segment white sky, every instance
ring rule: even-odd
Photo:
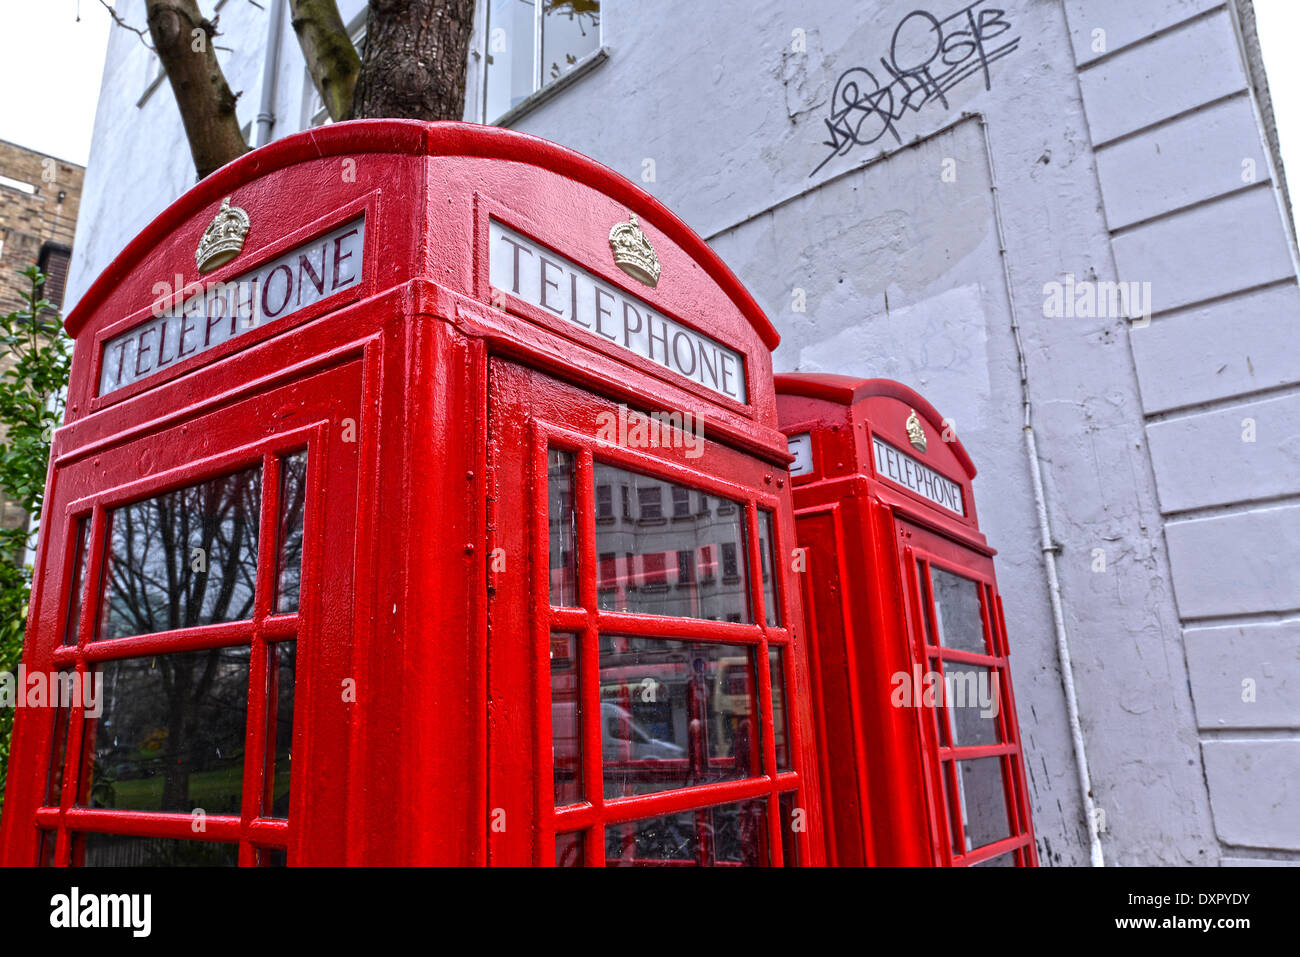
[[[0,0],[0,138],[83,166],[87,160],[111,19],[98,0]]]
[[[111,20],[98,0],[0,0],[0,138],[83,165],[88,158],[93,121]],[[1300,60],[1290,48],[1290,39],[1300,33],[1300,0],[1254,0],[1264,58],[1279,131],[1284,165],[1292,180],[1292,189],[1300,191]]]

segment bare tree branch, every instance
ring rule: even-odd
[[[353,96],[361,62],[341,17],[335,0],[290,0],[292,22],[314,84],[331,118],[337,122],[353,116]]]
[[[237,97],[230,89],[217,58],[212,40],[217,34],[216,24],[203,17],[194,0],[146,0],[147,17],[151,38],[165,69],[179,108],[198,175],[201,179],[249,150],[240,130],[235,108]]]
[[[140,38],[140,42],[148,49],[154,53],[154,48],[150,44],[147,38],[147,34],[145,30],[141,28],[134,27],[125,21],[106,0],[99,0],[100,4],[104,7],[117,26],[134,33]]]

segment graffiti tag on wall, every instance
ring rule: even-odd
[[[979,0],[942,19],[926,10],[913,10],[899,21],[891,39],[888,56],[880,57],[881,76],[864,66],[847,69],[837,80],[831,101],[829,118],[824,120],[830,136],[825,143],[830,152],[810,175],[814,175],[834,157],[845,155],[856,146],[871,145],[889,133],[899,144],[903,142],[896,125],[909,111],[917,113],[933,102],[948,110],[947,92],[972,77],[981,76],[986,90],[991,88],[990,64],[1016,51],[1021,37],[1007,37],[1012,29],[1006,10],[987,6],[988,0]]]

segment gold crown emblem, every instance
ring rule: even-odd
[[[909,440],[913,446],[922,452],[926,452],[927,442],[926,436],[918,416],[913,408],[906,422],[906,428]]]
[[[609,233],[609,241],[615,263],[628,274],[651,287],[655,287],[659,278],[661,269],[657,256],[650,243],[638,224],[635,214],[631,214],[629,222],[621,222],[614,225]]]
[[[249,216],[243,209],[230,206],[230,197],[226,197],[222,202],[220,209],[203,234],[195,253],[196,263],[200,273],[209,272],[234,259],[241,252],[244,239],[248,232],[250,224]]]

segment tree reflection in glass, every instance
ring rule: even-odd
[[[260,513],[262,469],[260,465],[114,509],[109,516],[109,535],[106,568],[106,599],[98,638],[109,639],[246,619],[253,613]]]
[[[109,661],[100,666],[103,676],[102,715],[96,720],[86,717],[87,750],[92,761],[89,790],[81,802],[90,806],[133,810],[189,812],[200,807],[208,813],[239,813],[241,806],[250,649],[242,646]]]

